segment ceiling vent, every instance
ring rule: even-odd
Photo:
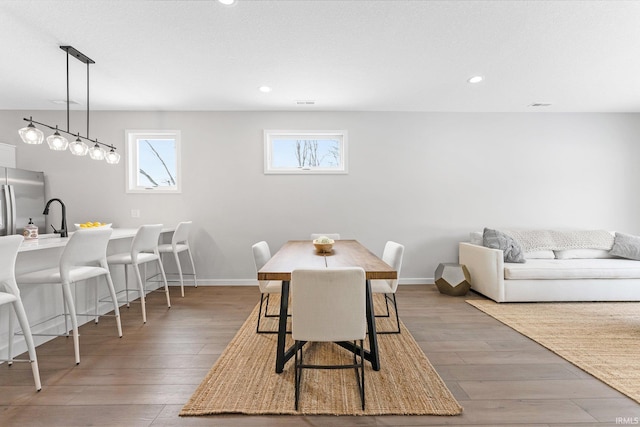
[[[528,107],[547,107],[553,105],[550,103],[533,103],[528,105],[530,106]]]
[[[297,105],[315,105],[315,100],[297,100],[295,101]]]

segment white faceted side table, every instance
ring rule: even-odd
[[[461,296],[466,294],[469,290],[471,286],[470,281],[470,275],[466,266],[453,263],[440,263],[437,268],[434,275],[436,285],[440,293],[452,296]]]

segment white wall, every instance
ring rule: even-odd
[[[387,239],[407,245],[402,275],[404,282],[429,281],[438,263],[457,261],[457,242],[466,239],[469,231],[490,227],[602,228],[640,234],[639,169],[640,114],[474,113],[405,113],[365,112],[309,113],[287,112],[91,112],[91,136],[117,146],[124,159],[116,166],[20,143],[17,131],[29,115],[42,122],[65,126],[65,111],[1,111],[0,116],[0,140],[17,146],[17,167],[46,172],[48,197],[59,197],[66,202],[69,224],[89,220],[112,222],[119,228],[157,222],[171,225],[190,218],[198,228],[194,238],[199,276],[217,283],[246,283],[256,278],[250,247],[255,241],[266,240],[274,253],[286,240],[307,238],[310,232],[339,232],[346,238],[356,238],[379,255]],[[263,175],[263,129],[348,129],[349,138],[349,174],[329,176]],[[182,131],[183,193],[179,195],[125,194],[124,129],[178,129]],[[84,134],[84,112],[79,112],[70,119]],[[131,218],[130,210],[141,209],[141,218]]]

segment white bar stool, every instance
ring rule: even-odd
[[[29,324],[23,304],[20,296],[20,292],[15,279],[15,264],[19,247],[23,240],[23,237],[19,235],[0,237],[0,306],[7,304],[12,304],[17,318],[24,335],[29,355],[29,359],[13,359],[14,316],[9,312],[8,358],[6,360],[9,366],[15,361],[29,361],[31,365],[34,380],[37,392],[41,390],[41,383],[36,353],[34,344]]]
[[[169,292],[168,286],[164,270],[158,251],[158,242],[160,234],[162,230],[162,224],[156,224],[152,225],[142,225],[138,230],[132,241],[131,252],[113,254],[107,257],[107,263],[110,265],[123,265],[125,276],[125,291],[127,295],[127,306],[129,289],[128,284],[127,266],[132,265],[136,274],[140,298],[143,321],[146,324],[146,292],[145,285],[147,277],[143,282],[139,266],[152,261],[157,261],[159,269],[163,279],[167,303],[167,308],[171,307]]]
[[[71,284],[102,276],[105,276],[113,304],[118,336],[122,338],[122,330],[116,294],[106,260],[106,250],[112,231],[111,227],[104,229],[92,229],[78,230],[72,234],[64,249],[60,259],[59,267],[51,268],[21,275],[16,278],[17,282],[22,285],[38,284],[61,285],[63,293],[64,303],[69,312],[72,328],[76,364],[80,363],[78,324],[76,310],[70,286]],[[96,294],[98,293],[96,284]]]
[[[181,289],[181,296],[184,297],[184,282],[183,275],[189,275],[193,276],[194,287],[197,287],[196,271],[188,240],[192,221],[186,221],[178,224],[173,234],[171,244],[161,244],[158,246],[158,250],[161,255],[165,253],[173,253],[178,272]],[[184,273],[181,265],[179,255],[182,252],[187,252],[193,273]]]

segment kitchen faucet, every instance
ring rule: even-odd
[[[59,233],[61,237],[68,237],[68,234],[66,220],[66,209],[65,205],[61,200],[57,198],[53,198],[48,201],[43,212],[44,216],[49,214],[49,207],[51,203],[55,201],[59,202],[62,208],[62,218],[61,229],[57,230],[51,225],[55,233]]]

